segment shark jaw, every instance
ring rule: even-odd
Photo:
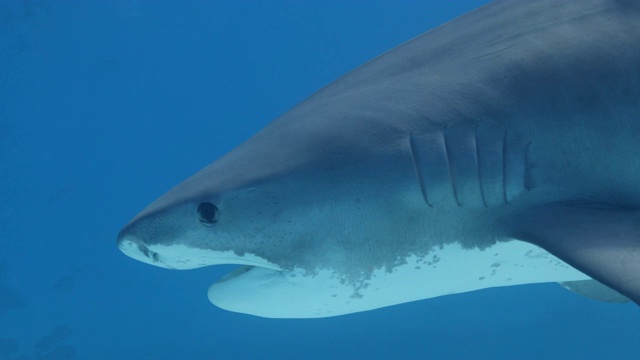
[[[118,245],[119,249],[128,256],[136,260],[152,265],[169,269],[180,270],[186,270],[199,268],[214,265],[246,265],[260,267],[277,271],[282,271],[280,267],[258,256],[247,253],[239,255],[233,251],[217,251],[190,247],[182,244],[164,245],[155,244],[153,245],[143,245],[133,239],[125,238],[119,240]]]

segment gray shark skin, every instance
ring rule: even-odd
[[[555,1],[495,1],[405,43],[354,70],[290,110],[240,146],[175,187],[138,214],[118,235],[118,248],[136,260],[171,269],[188,269],[218,264],[245,264],[209,288],[209,300],[224,309],[266,317],[317,317],[341,315],[411,301],[491,287],[541,282],[594,281],[607,286],[597,286],[640,304],[640,2],[607,0]]]

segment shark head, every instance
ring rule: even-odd
[[[170,269],[189,269],[222,264],[236,264],[242,266],[213,285],[209,291],[209,300],[225,309],[267,317],[313,317],[337,315],[380,306],[357,304],[362,292],[358,290],[374,271],[392,267],[402,247],[392,246],[388,239],[398,237],[398,224],[405,224],[406,231],[415,231],[416,220],[403,215],[407,206],[412,206],[413,192],[419,191],[414,182],[408,182],[405,195],[402,186],[387,186],[397,176],[412,180],[412,166],[410,161],[400,161],[385,154],[383,147],[377,147],[374,153],[366,153],[356,147],[342,147],[336,142],[341,136],[331,136],[334,142],[321,150],[313,150],[319,139],[295,142],[304,135],[300,133],[290,141],[277,139],[270,142],[270,152],[261,151],[258,145],[264,143],[261,134],[172,189],[145,209],[123,228],[118,237],[118,246],[127,255],[142,262]],[[424,207],[419,201],[415,201],[415,207]]]

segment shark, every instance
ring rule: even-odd
[[[215,282],[208,290],[208,299],[225,310],[271,318],[315,318],[349,314],[408,302],[495,287],[554,282],[583,295],[610,302],[640,302],[640,2],[631,0],[531,1],[495,1],[429,31],[377,57],[325,87],[278,118],[241,145],[176,186],[140,212],[119,233],[116,244],[128,257],[166,269],[191,269],[220,264],[236,264],[240,267]]]

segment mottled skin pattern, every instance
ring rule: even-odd
[[[640,301],[640,274],[640,246],[640,141],[640,3],[633,1],[593,0],[569,1],[541,0],[537,1],[497,1],[426,33],[365,64],[327,87],[283,115],[242,145],[189,178],[145,209],[122,230],[118,241],[136,243],[141,252],[151,244],[183,244],[187,247],[256,255],[284,270],[301,268],[311,272],[328,268],[354,284],[361,283],[373,269],[393,269],[411,254],[427,256],[433,248],[457,242],[469,250],[516,238],[538,245],[637,302]],[[214,226],[202,226],[196,208],[207,201],[220,209]],[[170,254],[153,253],[148,262],[168,268],[181,261]],[[584,253],[581,246],[618,249]],[[603,263],[620,264],[601,271]]]

